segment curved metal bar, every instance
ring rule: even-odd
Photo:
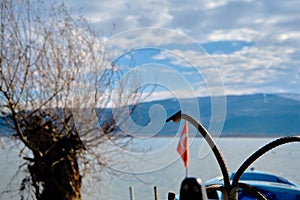
[[[244,172],[254,161],[260,157],[265,153],[269,151],[274,148],[287,143],[296,142],[300,142],[300,136],[290,136],[286,137],[280,138],[269,143],[258,150],[249,157],[239,168],[235,174],[232,183],[232,187],[236,187],[240,178]]]
[[[230,190],[230,182],[228,170],[222,155],[219,149],[214,141],[206,129],[196,120],[192,117],[186,114],[182,113],[181,114],[181,118],[186,120],[188,121],[198,130],[209,145],[213,152],[217,160],[221,170],[223,176],[224,182],[224,186],[228,194],[229,194]]]
[[[236,195],[235,193],[237,192],[238,188],[241,188],[245,190],[250,193],[250,194],[254,196],[259,200],[268,200],[262,193],[255,188],[248,184],[242,183],[236,183],[238,184],[234,187],[232,189],[230,193],[230,199],[235,199],[235,195]]]
[[[223,200],[228,200],[228,194],[224,186],[218,184],[215,184],[207,186],[206,187],[207,194],[209,192],[217,191],[220,191],[221,192],[223,196]]]

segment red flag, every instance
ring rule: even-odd
[[[185,168],[187,169],[188,167],[189,157],[188,140],[188,123],[189,122],[185,121],[184,127],[182,132],[180,136],[179,142],[177,147],[177,151],[180,155],[184,163]]]

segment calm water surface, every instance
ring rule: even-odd
[[[130,148],[119,150],[119,161],[115,168],[117,172],[118,176],[104,176],[98,181],[92,181],[88,179],[83,179],[83,186],[82,190],[83,200],[99,200],[103,199],[120,200],[129,200],[129,185],[134,187],[135,200],[154,200],[153,186],[157,186],[159,194],[159,199],[166,199],[168,191],[178,192],[182,180],[185,176],[185,171],[182,161],[176,151],[176,147],[178,142],[178,138],[153,138],[136,140]],[[284,145],[269,152],[255,162],[251,167],[255,167],[256,170],[269,172],[277,174],[293,181],[299,184],[300,180],[299,170],[300,164],[300,143],[293,143]],[[216,141],[223,155],[228,168],[230,172],[236,171],[243,161],[255,151],[262,146],[275,139],[273,138],[221,138]],[[188,175],[194,177],[200,177],[203,181],[221,175],[219,167],[213,155],[201,138],[198,138],[190,140],[190,158]],[[22,160],[18,156],[18,152],[13,149],[6,148],[0,150],[0,158],[1,164],[0,168],[1,174],[0,191],[7,189],[7,184],[11,182],[17,188],[21,181],[21,178],[12,178]],[[0,195],[0,199],[21,199],[13,194],[4,194]]]

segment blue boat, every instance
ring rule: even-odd
[[[269,173],[257,171],[248,171],[244,172],[240,179],[240,182],[250,185],[255,189],[263,194],[266,199],[271,200],[300,200],[300,185],[293,182],[282,177]],[[202,199],[215,200],[222,200],[227,198],[223,198],[222,192],[214,190],[215,191],[211,191],[207,190],[207,197]],[[238,189],[238,200],[256,200],[257,198],[253,195],[242,189]],[[214,185],[223,185],[223,178],[224,177],[221,176],[208,180],[204,182],[204,186],[207,188]],[[179,193],[171,200],[179,200],[180,198]],[[235,173],[231,173],[230,179],[232,182]],[[200,179],[196,179],[199,183],[201,185]]]
[[[243,173],[240,179],[240,182],[250,185],[254,188],[260,192],[269,200],[300,200],[300,185],[293,182],[282,177],[272,174],[263,172],[255,171],[247,171]],[[256,198],[247,191],[242,190],[244,189],[239,189],[238,194],[238,200],[255,200]],[[221,176],[209,180],[205,182],[205,186],[209,187],[211,185],[216,185],[214,184],[223,185],[223,177]],[[222,193],[218,191],[214,191],[207,194],[209,199],[222,199]],[[231,182],[235,174],[233,173],[230,177]]]

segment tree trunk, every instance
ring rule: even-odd
[[[26,135],[28,140],[38,151],[32,149],[34,158],[30,159],[31,163],[28,166],[32,181],[32,185],[35,189],[35,195],[38,200],[81,200],[81,195],[80,191],[81,187],[81,176],[79,170],[77,159],[77,151],[84,148],[84,147],[78,135],[71,131],[61,133],[57,132],[53,132],[53,129],[57,131],[57,126],[55,129],[49,124],[38,123],[31,123],[30,127],[26,126]]]
[[[66,140],[66,145],[59,143],[53,145],[56,146],[52,148],[48,154],[42,157],[39,155],[34,155],[34,160],[32,165],[28,165],[29,170],[34,186],[36,190],[36,196],[38,200],[81,200],[81,195],[80,191],[81,187],[81,176],[79,170],[77,161],[76,156],[72,151],[72,149],[67,149],[68,144]],[[42,186],[42,190],[40,193],[38,184]]]

